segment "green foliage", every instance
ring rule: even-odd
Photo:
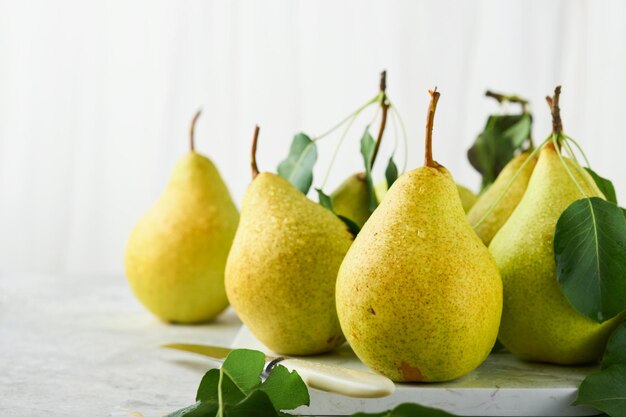
[[[385,176],[387,184],[388,190],[398,177],[398,170],[396,165],[394,161],[393,162],[393,157],[392,155],[389,159],[387,167],[385,171]]]
[[[375,142],[369,131],[369,125],[365,130],[360,142],[360,148],[363,159],[365,170],[365,174],[370,196],[369,208],[370,212],[374,211],[377,205],[377,201],[375,196],[373,179],[372,174],[372,166],[375,147]]]
[[[626,364],[614,365],[605,370],[587,376],[579,388],[579,392],[574,405],[589,405],[607,414],[612,417],[626,417]]]
[[[296,372],[291,372],[280,365],[273,368],[265,381],[260,380],[265,363],[265,357],[262,352],[244,349],[239,349],[231,352],[220,369],[213,369],[207,372],[201,382],[197,392],[196,403],[168,415],[168,417],[213,417],[217,416],[232,417],[245,417],[255,415],[273,417],[285,416],[282,410],[291,410],[303,405],[309,405],[309,396],[307,387]]]
[[[574,307],[583,314],[592,319],[601,322],[610,319],[626,309],[626,245],[626,220],[621,209],[614,204],[597,197],[579,199],[571,204],[561,215],[557,223],[554,238],[554,251],[557,268],[557,278],[563,293]]]
[[[360,227],[352,220],[344,216],[337,214],[334,209],[332,202],[332,198],[326,194],[320,189],[316,188],[318,195],[318,199],[319,203],[322,207],[326,208],[336,214],[339,219],[343,221],[352,235],[355,236],[359,233]]]
[[[454,415],[438,409],[423,406],[411,403],[405,403],[399,405],[392,410],[378,413],[357,413],[352,415],[352,417],[453,417]]]
[[[585,167],[585,169],[590,175],[593,179],[597,186],[604,195],[607,201],[617,204],[617,200],[615,190],[613,185],[611,181],[607,179],[600,176],[588,167]]]
[[[530,113],[523,113],[518,115],[491,115],[488,119],[484,129],[478,136],[473,145],[468,151],[468,158],[471,164],[482,176],[482,190],[494,182],[496,178],[507,163],[513,158],[515,154],[531,136],[532,120]]]
[[[315,142],[303,133],[298,133],[293,139],[288,156],[285,160],[280,163],[277,169],[278,174],[284,178],[305,194],[307,194],[311,186],[313,179],[313,168],[317,159],[317,148]]]

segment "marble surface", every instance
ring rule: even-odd
[[[40,275],[17,276],[2,274],[0,278],[0,417],[74,416],[158,417],[192,403],[201,377],[214,364],[201,356],[158,348],[163,343],[182,342],[228,346],[259,345],[245,330],[240,333],[241,323],[230,309],[212,323],[195,326],[167,325],[157,320],[136,301],[123,277],[63,277]],[[515,415],[515,406],[535,410],[531,415],[587,415],[591,412],[582,408],[564,408],[573,397],[577,383],[588,370],[583,368],[563,368],[529,365],[508,356],[496,356],[471,374],[453,383],[432,385],[399,385],[395,397],[366,402],[312,390],[312,413],[351,412],[357,407],[362,410],[380,410],[406,400],[444,407],[455,397],[455,407],[465,410],[464,415]],[[319,361],[357,368],[364,368],[345,345],[336,354],[319,357]]]
[[[2,274],[0,278],[0,417],[71,417],[75,416],[146,417],[161,416],[194,402],[196,390],[203,374],[214,365],[203,358],[159,348],[160,344],[176,341],[211,344],[230,345],[241,323],[230,309],[213,323],[196,326],[173,326],[162,323],[146,311],[132,295],[124,277],[64,277],[37,275],[17,276]]]

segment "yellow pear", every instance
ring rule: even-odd
[[[556,265],[554,257],[554,235],[557,222],[564,210],[576,200],[587,196],[604,197],[589,174],[580,167],[577,162],[559,155],[559,151],[552,141],[542,148],[523,197],[508,220],[496,234],[489,247],[501,271],[504,289],[504,305],[499,336],[500,342],[513,353],[523,359],[567,365],[584,363],[600,359],[610,334],[623,318],[619,316],[600,324],[588,318],[574,309],[560,290],[557,280]],[[560,86],[555,89],[554,98],[548,97],[553,119],[553,134],[559,139],[562,132],[559,104]],[[572,179],[573,175],[581,189]]]
[[[579,364],[599,359],[603,352],[608,337],[621,318],[617,317],[602,324],[597,323],[578,312],[571,306],[560,290],[556,277],[556,266],[554,258],[553,243],[556,224],[561,214],[572,202],[583,197],[564,167],[553,144],[549,143],[541,151],[524,196],[508,220],[493,238],[489,247],[501,271],[504,288],[504,305],[499,340],[508,350],[523,359],[560,364]],[[588,174],[580,172],[572,160],[564,158],[574,176],[589,196],[604,197]]]
[[[200,112],[192,121],[191,138],[191,152],[178,161],[166,189],[155,204],[133,229],[127,244],[125,255],[125,269],[131,288],[142,303],[153,313],[164,321],[183,323],[196,323],[212,319],[225,309],[228,304],[224,287],[224,270],[227,256],[238,224],[239,216],[228,190],[216,168],[210,160],[194,151],[193,142],[193,128]]]
[[[536,163],[536,157],[529,158],[532,152],[526,151],[516,156],[505,166],[491,186],[483,192],[468,213],[468,219],[485,245],[489,245],[493,237],[511,215],[523,196]]]
[[[488,355],[496,339],[502,306],[502,286],[498,269],[491,255],[469,225],[454,181],[447,169],[432,160],[432,123],[439,93],[432,94],[427,126],[425,166],[403,174],[395,182],[354,241],[340,268],[337,281],[337,309],[341,326],[352,349],[367,366],[395,381],[444,381],[460,377],[480,365]]]
[[[459,184],[456,184],[458,194],[461,200],[464,211],[466,213],[470,210],[477,200],[478,197],[469,189]],[[380,203],[385,196],[388,190],[387,184],[386,180],[382,180],[375,185],[374,189],[377,200]]]
[[[304,194],[283,178],[273,173],[259,173],[253,156],[253,173],[255,177],[243,197],[241,220],[228,259],[226,269],[226,289],[231,305],[243,322],[258,339],[276,353],[290,355],[306,355],[320,353],[332,350],[344,341],[335,308],[335,284],[339,266],[353,239],[344,223],[332,212],[308,199]],[[256,148],[257,129],[253,149],[253,155]]]
[[[364,173],[357,173],[348,178],[331,194],[333,209],[337,215],[341,215],[355,222],[361,228],[371,214],[369,210],[370,200],[370,193],[365,175]]]

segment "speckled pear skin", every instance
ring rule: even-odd
[[[463,185],[457,184],[457,188],[462,204],[463,209],[466,214],[473,206],[476,202],[478,198],[474,193]]]
[[[515,157],[505,166],[491,186],[481,195],[467,214],[470,224],[475,225],[474,229],[483,242],[488,246],[497,232],[506,222],[513,212],[515,208],[521,200],[526,190],[531,175],[536,163],[536,157],[534,157],[527,163],[509,188],[504,197],[484,220],[480,224],[476,225],[491,208],[504,191],[511,180],[531,154],[531,150],[521,153]]]
[[[478,198],[472,191],[465,187],[459,184],[456,184],[458,193],[461,200],[462,206],[465,213],[466,213],[470,210],[477,200]],[[383,179],[375,185],[375,192],[377,200],[380,203],[385,196],[388,189],[386,180]]]
[[[472,229],[466,218],[455,183],[447,170],[440,166],[438,168],[424,167],[403,174],[393,185],[356,238],[340,268],[337,284],[337,308],[342,329],[355,353],[369,367],[395,381],[444,381],[457,378],[473,370],[485,360],[496,340],[502,306],[502,285],[498,269],[491,255]]]
[[[224,287],[224,272],[227,255],[236,231],[239,218],[238,211],[217,169],[209,159],[192,151],[178,162],[167,187],[156,203],[138,223],[131,233],[125,252],[125,269],[131,288],[142,303],[153,313],[164,321],[182,323],[194,323],[207,321],[215,317],[227,307],[228,303]]]
[[[226,290],[232,306],[243,322],[258,339],[276,353],[287,355],[308,355],[330,351],[344,342],[335,307],[335,286],[338,268],[353,240],[344,223],[328,210],[310,200],[284,179],[272,173],[261,173],[254,180],[243,197],[241,220],[226,266]]]
[[[504,306],[499,339],[504,346],[517,356],[523,359],[567,365],[579,364],[597,360],[601,357],[609,335],[619,323],[620,317],[599,324],[577,312],[560,291],[556,277],[556,268],[553,249],[553,241],[556,224],[562,212],[574,201],[583,197],[560,161],[554,146],[550,143],[542,149],[525,194],[514,212],[493,239],[489,248],[501,270],[504,288]],[[583,178],[572,162],[567,158],[568,165],[588,195],[603,197],[588,174]]]
[[[361,228],[371,214],[369,210],[370,198],[370,193],[364,173],[357,173],[346,179],[331,195],[334,211],[339,215],[341,215],[353,221]]]

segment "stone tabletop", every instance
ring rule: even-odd
[[[177,341],[230,346],[241,324],[230,309],[211,324],[193,326],[167,325],[152,316],[135,299],[122,276],[106,277],[83,276],[65,277],[38,275],[18,276],[2,274],[0,278],[0,417],[136,416],[151,417],[161,416],[194,402],[196,389],[203,375],[213,365],[202,358],[181,356],[159,348],[160,344]]]

